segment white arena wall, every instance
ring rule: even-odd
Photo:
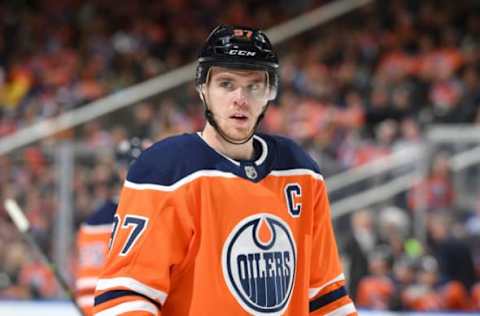
[[[0,301],[0,315],[5,316],[80,316],[80,315],[69,301]],[[358,313],[362,316],[467,316],[478,315],[478,313],[421,313],[405,312],[399,313],[383,311],[368,311],[362,310]]]

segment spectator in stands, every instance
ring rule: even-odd
[[[472,287],[471,294],[472,309],[476,311],[480,311],[480,282],[478,282]]]
[[[407,287],[408,287],[415,282],[415,259],[407,256],[404,256],[394,261],[392,280],[394,285],[394,292],[389,303],[389,309],[391,310],[400,311],[406,308],[403,304],[402,296]]]
[[[378,239],[375,230],[372,210],[368,209],[360,209],[352,214],[350,223],[351,227],[351,235],[347,241],[345,251],[348,255],[349,263],[349,292],[352,298],[356,298],[358,285],[361,279],[368,274],[368,259],[370,254],[378,243]]]
[[[480,198],[477,198],[474,208],[474,212],[470,213],[464,224],[465,230],[467,234],[468,242],[472,253],[475,269],[477,279],[480,279]]]
[[[395,288],[391,278],[390,279],[391,269],[391,253],[387,247],[376,247],[373,252],[371,252],[368,259],[369,263],[369,274],[363,277],[358,284],[358,290],[356,300],[357,305],[360,307],[377,310],[388,310],[393,297]]]
[[[452,180],[449,162],[449,155],[444,151],[442,151],[434,154],[433,161],[428,174],[426,178],[417,183],[408,193],[408,205],[411,210],[414,210],[419,207],[428,210],[426,211],[445,210],[450,210],[454,207],[455,195]]]
[[[405,289],[402,295],[403,304],[409,309],[419,311],[426,311],[469,310],[471,302],[468,292],[461,282],[455,281],[442,282],[437,262],[432,256],[424,256],[419,262],[417,269],[416,282]]]
[[[442,310],[444,306],[441,298],[434,287],[437,283],[439,278],[438,273],[438,265],[435,259],[428,256],[421,259],[417,267],[416,272],[415,282],[406,287],[402,294],[402,303],[408,310],[423,311],[438,311]]]
[[[378,125],[375,129],[375,136],[374,141],[370,142],[366,141],[358,147],[355,156],[355,166],[360,166],[366,163],[388,156],[392,151],[392,146],[396,138],[397,130],[397,123],[392,120],[385,120]]]
[[[410,230],[411,226],[410,219],[405,210],[395,206],[389,206],[387,207],[381,208],[377,217],[378,231],[379,236],[383,244],[388,245],[393,259],[399,259],[403,257],[405,253],[404,250],[406,240],[410,234]]]
[[[406,117],[400,122],[399,127],[399,135],[398,139],[394,142],[394,151],[400,151],[409,148],[417,148],[421,145],[422,139],[422,135],[420,127],[417,121],[412,117]]]
[[[427,227],[430,240],[430,248],[438,263],[440,274],[443,279],[439,281],[459,281],[466,289],[470,290],[476,279],[476,277],[472,255],[467,243],[455,237],[448,229],[453,225],[449,215],[441,214],[433,214],[428,217]]]
[[[1,277],[2,280],[0,288],[0,299],[26,299],[31,297],[34,295],[32,287],[28,284],[19,284],[19,276],[22,265],[26,263],[28,259],[29,253],[24,244],[20,242],[13,242],[13,241],[8,244],[8,250],[0,246],[2,248],[1,257],[2,270]],[[7,225],[4,222],[1,226],[3,233],[8,233],[13,236],[17,235],[13,232],[13,227]],[[2,241],[7,238],[2,237]]]

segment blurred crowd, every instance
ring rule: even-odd
[[[478,221],[478,215],[468,220],[467,225],[455,219],[450,210],[441,211],[434,208],[429,210],[427,225],[427,241],[422,243],[411,237],[409,230],[413,224],[406,211],[395,206],[388,206],[378,210],[360,209],[351,216],[352,233],[345,246],[350,260],[349,286],[350,292],[355,298],[357,306],[362,308],[384,310],[447,311],[471,311],[480,309],[480,291],[478,253],[479,231],[472,232],[467,227],[472,220]],[[475,212],[480,210],[478,205]]]
[[[281,65],[281,94],[270,107],[262,127],[263,131],[290,136],[306,148],[318,162],[323,174],[327,177],[424,142],[424,128],[437,123],[480,123],[480,6],[477,1],[379,1],[278,45]],[[219,23],[250,24],[266,29],[329,1],[234,1],[202,0],[129,1],[121,4],[111,0],[87,1],[72,0],[58,2],[44,1],[8,1],[0,3],[0,138],[40,120],[57,116],[101,97],[195,60],[200,45],[212,27]],[[394,205],[356,211],[349,220],[352,229],[337,231],[337,235],[345,235],[343,248],[350,277],[350,293],[360,307],[373,309],[442,310],[469,310],[480,307],[480,202],[458,215],[458,194],[449,171],[448,152],[435,153],[430,172]],[[52,256],[52,232],[58,205],[58,173],[55,162],[56,145],[72,141],[75,151],[75,167],[72,187],[76,226],[105,199],[115,194],[118,186],[114,150],[121,142],[133,136],[158,140],[173,134],[200,130],[203,125],[203,109],[193,85],[189,83],[169,92],[0,157],[0,199],[15,197],[26,211],[36,238],[47,253]],[[0,206],[0,298],[52,298],[59,294],[53,278],[33,257]],[[425,211],[427,227],[425,240],[413,239],[413,219],[421,199]]]

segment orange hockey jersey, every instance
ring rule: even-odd
[[[111,200],[107,200],[87,218],[87,219],[80,227],[76,239],[77,260],[75,270],[75,294],[78,305],[81,307],[85,316],[93,315],[94,294],[97,280],[105,261],[107,253],[108,245],[112,231],[114,215],[117,207],[117,203]]]
[[[326,186],[316,164],[294,143],[284,138],[261,135],[255,136],[254,142],[258,156],[254,161],[235,161],[217,152],[205,143],[199,134],[185,134],[158,142],[143,153],[131,167],[123,188],[115,220],[112,244],[106,265],[97,284],[95,300],[96,315],[160,315],[164,316],[237,315],[356,315],[355,307],[347,295],[331,222]]]

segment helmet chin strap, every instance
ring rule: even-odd
[[[264,108],[264,109],[257,119],[257,120],[250,134],[245,138],[241,140],[235,140],[226,135],[226,134],[220,127],[217,123],[212,112],[209,110],[205,95],[201,90],[201,98],[205,108],[204,114],[208,122],[218,133],[224,140],[231,144],[236,145],[241,145],[247,143],[254,135],[259,124],[263,118],[269,103],[268,101]]]

